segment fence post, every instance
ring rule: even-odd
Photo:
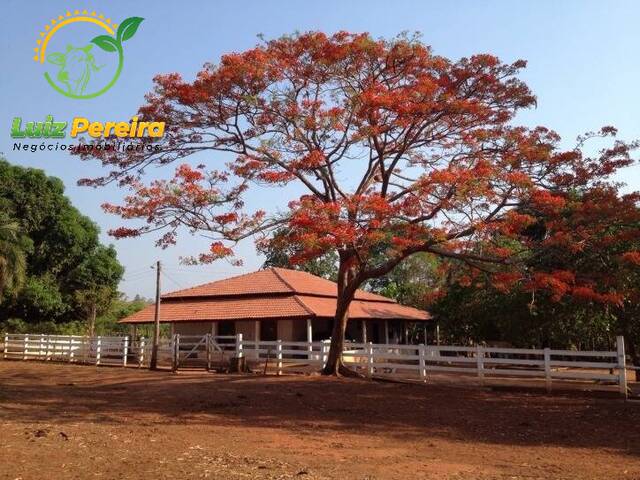
[[[308,340],[307,343],[308,344],[307,349],[308,352],[307,357],[308,360],[313,360],[314,357],[313,352],[313,342],[312,340]]]
[[[207,333],[206,336],[206,349],[207,367],[207,371],[210,371],[211,367],[211,362],[212,358],[211,351],[211,341],[212,343],[211,333]]]
[[[313,356],[313,344],[312,325],[312,321],[309,317],[306,321],[307,337],[307,341],[308,345],[307,349],[308,353],[307,358],[308,360],[312,360]]]
[[[74,356],[72,351],[73,343],[73,336],[70,336],[69,339],[68,363],[72,363],[72,360]]]
[[[551,357],[549,348],[544,348],[544,361],[545,381],[546,389],[547,393],[550,393],[552,389],[552,379],[551,372],[550,357]]]
[[[326,364],[328,355],[328,351],[327,346],[328,344],[326,340],[322,340],[321,345],[321,350],[320,357],[322,365],[322,368],[324,368]]]
[[[180,334],[175,334],[174,337],[172,356],[172,371],[176,372],[179,366],[179,358],[180,338]]]
[[[145,341],[144,337],[140,337],[139,345],[138,366],[140,369],[143,365],[144,361],[144,357]]]
[[[485,373],[484,368],[484,350],[482,346],[477,344],[476,349],[477,373],[480,380],[482,383],[484,380]]]
[[[123,366],[126,367],[127,365],[128,350],[129,342],[129,337],[127,336],[124,337],[123,354]]]
[[[282,361],[283,357],[282,352],[282,340],[278,339],[280,340],[277,340],[277,375],[281,375],[282,373]]]
[[[7,333],[5,333],[4,338],[4,342],[3,359],[5,359],[7,358],[7,354],[9,341],[9,334]]]
[[[83,335],[81,342],[82,354],[82,358],[81,362],[84,364],[87,363],[87,349],[88,351],[87,344],[88,340],[90,345],[90,337],[84,336]]]
[[[260,347],[260,337],[261,335],[260,322],[258,321],[255,322],[254,335],[254,354],[256,361],[259,361],[260,357],[259,349]]]
[[[101,352],[102,338],[103,337],[99,336],[97,337],[96,350],[96,365],[100,365]]]
[[[425,350],[425,346],[424,344],[420,344],[418,348],[419,360],[419,372],[420,378],[421,380],[426,382],[426,371]]]
[[[619,376],[619,380],[618,381],[620,394],[626,399],[628,395],[627,387],[626,366],[626,361],[624,341],[624,336],[616,336],[617,360]]]
[[[367,359],[367,376],[370,377],[373,375],[374,371],[373,363],[374,359],[373,352],[373,346],[372,342],[368,342],[367,347],[366,345]]]
[[[27,358],[27,352],[28,348],[29,338],[28,334],[24,336],[23,341],[23,360],[26,360]]]
[[[43,334],[40,334],[39,337],[38,353],[37,357],[40,361],[42,359],[43,353]]]
[[[236,357],[240,359],[243,355],[243,335],[244,334],[240,333],[236,335]]]

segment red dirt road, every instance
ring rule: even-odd
[[[640,406],[609,397],[580,393],[548,396],[533,392],[425,385],[412,385],[298,376],[271,377],[151,372],[142,370],[10,361],[0,361],[0,479],[170,479],[195,478],[222,479],[345,479],[640,479]]]

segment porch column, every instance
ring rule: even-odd
[[[218,326],[217,322],[213,321],[211,327],[211,335],[214,337],[218,335]]]
[[[259,352],[260,330],[260,321],[256,319],[254,326],[254,342],[255,355],[256,359],[259,359]]]
[[[407,320],[403,321],[404,340],[404,345],[408,344],[408,326],[406,321]]]
[[[389,328],[388,321],[386,318],[384,321],[384,336],[385,344],[389,344]]]
[[[312,319],[307,317],[306,322],[306,331],[308,346],[307,351],[308,349],[308,360],[312,359],[312,355],[313,349],[312,343],[313,339],[312,334]]]
[[[362,320],[362,342],[365,343],[367,342],[367,333],[366,320]]]

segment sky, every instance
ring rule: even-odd
[[[537,95],[537,107],[519,114],[517,122],[528,126],[545,125],[561,134],[565,147],[572,147],[578,134],[607,125],[616,126],[622,139],[640,138],[640,95],[638,87],[640,76],[640,32],[638,28],[640,2],[634,1],[507,0],[503,1],[331,1],[304,2],[288,1],[91,1],[83,2],[2,0],[4,24],[0,34],[0,52],[5,71],[0,76],[0,133],[0,151],[12,164],[43,169],[48,174],[62,179],[72,203],[101,227],[101,241],[114,244],[126,271],[120,289],[131,297],[137,294],[153,297],[155,274],[151,267],[157,259],[163,263],[162,291],[169,291],[258,269],[264,260],[257,255],[252,241],[241,243],[237,253],[244,261],[243,267],[234,267],[223,261],[197,268],[181,264],[178,258],[206,251],[207,240],[183,235],[176,246],[165,250],[155,247],[153,236],[116,241],[105,232],[123,223],[100,208],[103,202],[117,203],[124,192],[113,186],[99,189],[77,186],[77,179],[101,175],[99,164],[81,161],[64,152],[26,152],[13,150],[14,141],[9,134],[14,116],[41,122],[47,114],[65,122],[78,115],[99,121],[127,121],[143,102],[156,73],[178,72],[186,79],[192,79],[205,62],[217,62],[224,53],[243,51],[256,45],[260,33],[268,39],[306,30],[369,32],[375,37],[392,37],[402,32],[421,32],[423,41],[432,47],[435,53],[454,59],[479,53],[495,54],[507,63],[522,58],[529,62],[521,77]],[[43,66],[32,59],[37,39],[45,24],[73,9],[95,11],[116,22],[132,16],[145,17],[136,35],[126,42],[124,70],[115,85],[105,94],[89,100],[70,99],[53,90],[43,78]],[[282,191],[276,189],[256,190],[248,199],[247,208],[275,209],[287,203]],[[626,190],[640,190],[640,167],[634,165],[617,177],[627,184]],[[166,176],[166,170],[149,170],[149,176]],[[213,155],[205,161],[213,165],[221,160]],[[107,75],[109,66],[95,75]],[[58,41],[70,41],[61,34]]]

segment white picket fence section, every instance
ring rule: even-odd
[[[508,348],[417,345],[397,345],[391,346],[370,344],[355,344],[342,354],[345,364],[356,367],[368,375],[415,377],[425,381],[433,374],[467,374],[482,379],[494,377],[520,377],[544,379],[547,389],[551,389],[553,380],[586,380],[619,384],[620,393],[627,394],[626,366],[623,343],[620,336],[618,351],[582,351],[543,349],[522,349]]]
[[[620,394],[627,396],[626,360],[623,337],[617,337],[616,351],[583,351],[544,349],[527,349],[484,347],[348,343],[343,353],[343,363],[368,377],[377,376],[408,380],[428,381],[434,375],[470,375],[482,380],[492,378],[516,378],[543,379],[547,389],[551,390],[553,382],[570,380],[589,381],[618,386]],[[329,350],[330,340],[312,342],[266,341],[245,340],[243,336],[183,335],[176,334],[170,339],[161,339],[157,362],[175,370],[187,367],[213,368],[239,360],[281,374],[287,371],[296,371],[297,367],[319,369],[325,364]],[[151,353],[151,341],[144,338],[131,341],[129,337],[103,336],[93,337],[25,334],[5,334],[2,346],[2,359],[60,361],[101,365],[148,366]]]
[[[24,334],[5,334],[2,344],[2,359],[9,359],[59,361],[87,364],[119,366],[147,366],[149,361],[151,352],[151,345],[149,341],[143,338],[132,342],[128,336],[97,336],[93,337],[68,335]],[[171,363],[173,349],[170,341],[164,341],[160,343],[159,358]]]

